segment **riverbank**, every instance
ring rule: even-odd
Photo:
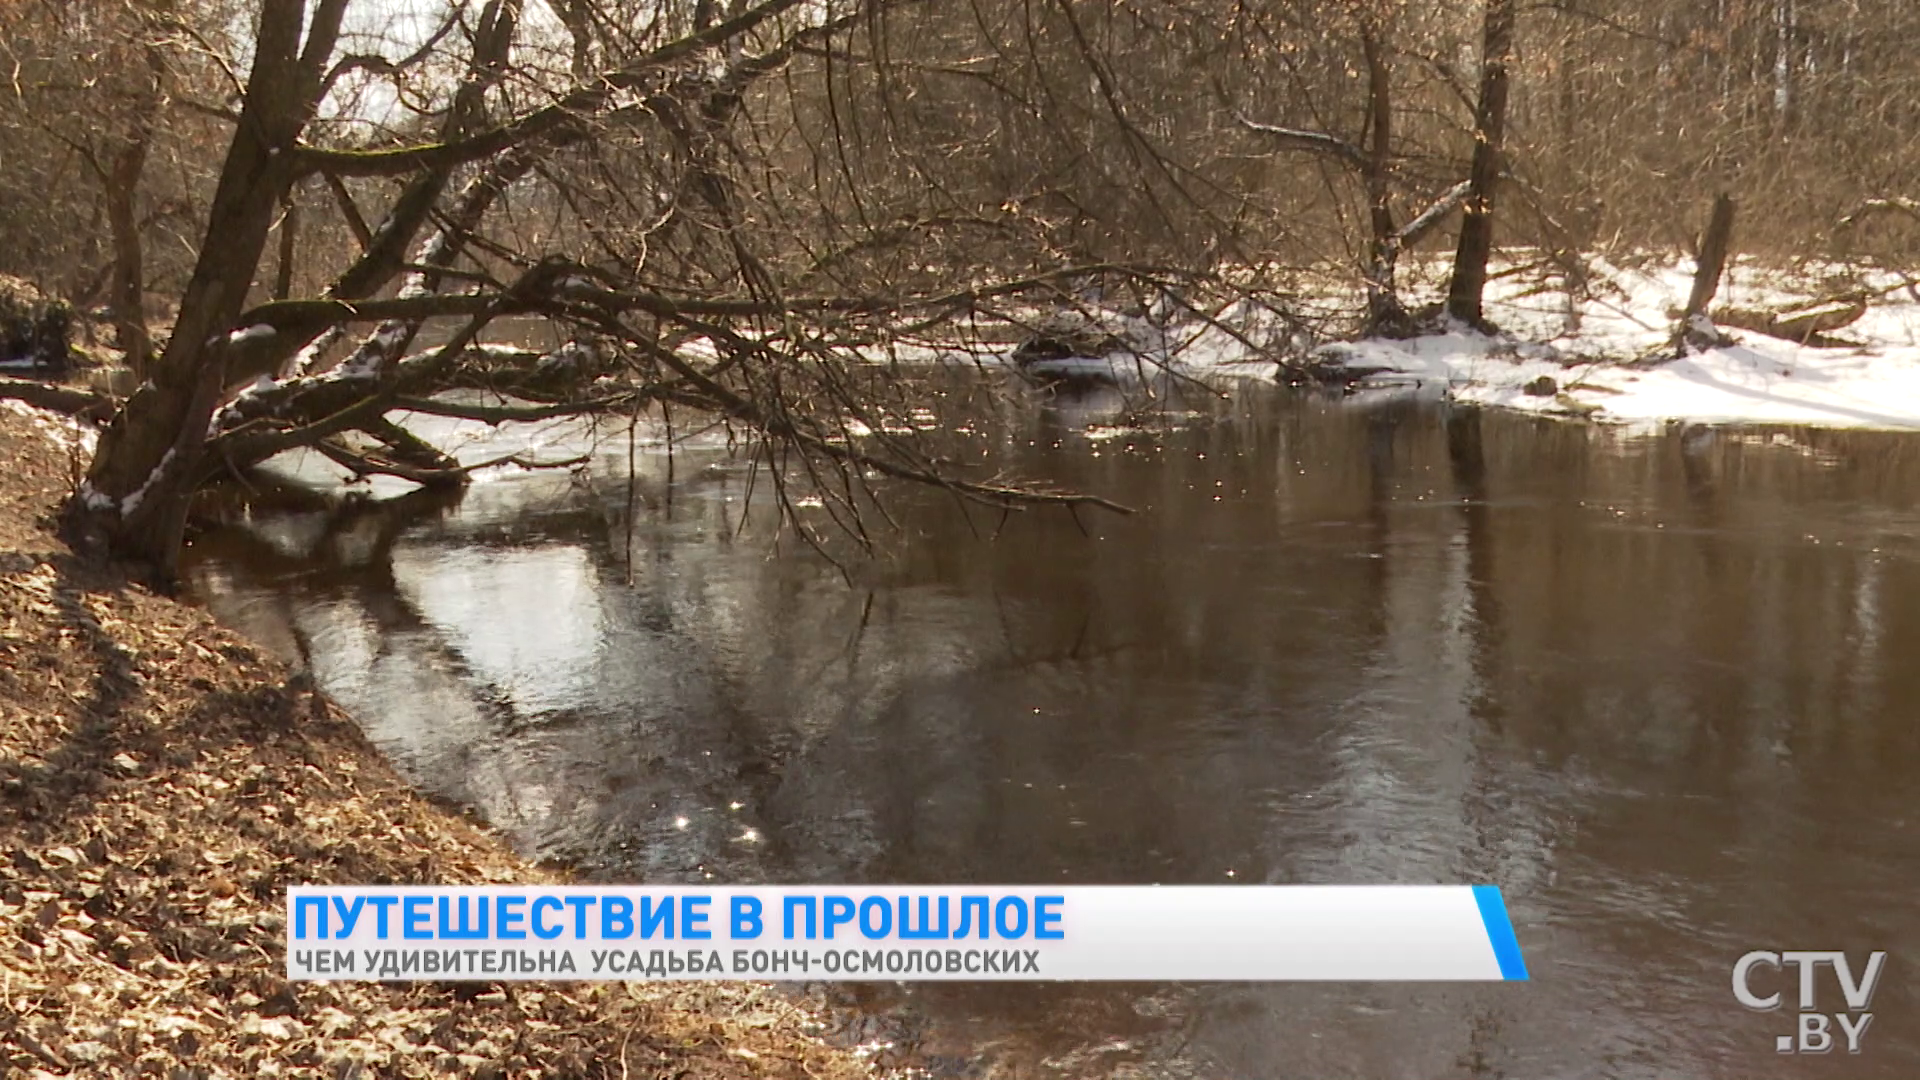
[[[1810,344],[1722,323],[1723,344],[1675,357],[1670,343],[1674,311],[1684,304],[1692,272],[1685,262],[1616,267],[1596,258],[1588,294],[1576,301],[1525,276],[1506,277],[1489,288],[1488,316],[1506,332],[1496,337],[1463,329],[1403,339],[1378,338],[1324,345],[1311,356],[1312,369],[1376,392],[1430,394],[1472,404],[1635,425],[1674,421],[1711,424],[1778,424],[1894,430],[1920,430],[1920,287],[1904,274],[1863,268],[1813,267],[1792,271],[1745,261],[1731,269],[1716,310],[1752,323],[1758,313],[1818,305],[1821,297],[1842,294],[1861,298],[1850,322]]]
[[[560,875],[526,864],[483,826],[408,789],[341,710],[264,653],[195,609],[144,590],[107,568],[76,558],[49,530],[49,516],[70,487],[80,457],[65,422],[15,405],[0,415],[0,689],[0,1058],[25,1075],[630,1077],[857,1077],[866,1073],[857,1057],[824,1044],[804,1008],[766,988],[742,984],[435,984],[289,983],[284,977],[284,888],[293,883],[449,883],[554,880]]]

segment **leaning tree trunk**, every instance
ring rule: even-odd
[[[175,569],[189,500],[200,474],[201,453],[211,415],[225,387],[228,334],[245,305],[277,207],[290,189],[297,139],[312,110],[320,83],[320,66],[330,57],[345,0],[318,0],[304,58],[299,50],[305,0],[263,0],[245,101],[210,208],[208,228],[192,278],[182,296],[175,328],[163,353],[151,365],[149,377],[103,435],[85,481],[69,507],[69,521],[82,544],[154,567],[169,578]]]
[[[1729,193],[1721,192],[1714,200],[1707,229],[1703,235],[1697,252],[1695,273],[1686,306],[1682,311],[1673,336],[1674,356],[1685,356],[1689,350],[1702,350],[1730,344],[1730,340],[1714,325],[1710,311],[1731,254],[1735,205]]]
[[[1682,314],[1682,323],[1690,322],[1694,317],[1707,314],[1724,275],[1730,253],[1735,207],[1730,194],[1723,192],[1716,196],[1711,209],[1709,223],[1696,256],[1696,268],[1687,303]]]
[[[1509,90],[1509,71],[1515,24],[1515,0],[1487,0],[1483,15],[1482,69],[1475,123],[1475,144],[1469,175],[1469,194],[1463,209],[1463,218],[1446,308],[1451,317],[1478,328],[1486,328],[1483,303],[1493,242],[1495,194],[1502,165],[1501,156]]]

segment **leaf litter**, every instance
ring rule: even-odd
[[[287,885],[563,881],[563,875],[523,861],[483,825],[409,790],[337,706],[201,611],[145,590],[111,568],[77,558],[55,537],[51,517],[76,480],[77,454],[44,419],[9,409],[0,417],[0,668],[0,1074],[36,1077],[526,1077],[784,1077],[829,1080],[870,1075],[869,1065],[822,1040],[823,1020],[809,1005],[764,986],[740,983],[290,983],[284,976],[284,898]]]

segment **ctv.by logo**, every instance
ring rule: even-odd
[[[1798,967],[1798,1033],[1776,1037],[1776,1050],[1780,1053],[1826,1053],[1835,1046],[1831,1026],[1837,1023],[1846,1041],[1847,1052],[1856,1054],[1861,1051],[1860,1041],[1874,1016],[1867,1010],[1878,983],[1887,953],[1880,951],[1872,952],[1858,981],[1846,954],[1835,951],[1753,951],[1742,956],[1733,968],[1732,987],[1737,1001],[1753,1011],[1771,1011],[1781,1007],[1782,995],[1777,990],[1763,997],[1754,992],[1752,981],[1755,967]],[[1823,964],[1832,966],[1848,1011],[1829,1015],[1816,1011],[1816,978]]]

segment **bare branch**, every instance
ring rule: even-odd
[[[0,398],[19,400],[34,406],[89,420],[104,420],[112,416],[119,404],[110,397],[90,391],[34,380],[0,377]]]
[[[1243,127],[1268,137],[1289,148],[1330,156],[1357,170],[1367,167],[1367,157],[1360,147],[1325,132],[1288,128],[1262,123],[1235,112],[1234,117]]]
[[[324,173],[323,179],[335,198],[344,219],[363,253],[372,247],[373,235],[345,183],[336,174]]]
[[[421,414],[478,421],[495,425],[511,422],[528,422],[571,416],[627,411],[655,395],[642,392],[628,392],[576,401],[524,406],[491,406],[468,404],[436,399],[400,396],[390,402],[395,409]]]
[[[1394,235],[1395,249],[1402,249],[1416,243],[1444,220],[1446,216],[1459,208],[1471,192],[1471,182],[1463,181],[1449,189],[1419,214],[1407,221]]]
[[[329,439],[316,442],[312,446],[326,457],[362,478],[373,475],[388,475],[430,487],[448,487],[460,485],[474,472],[509,465],[531,470],[563,468],[584,464],[592,460],[589,454],[551,461],[531,459],[518,454],[511,454],[468,465],[455,464],[443,467],[416,465],[379,452],[358,452]]]
[[[582,117],[605,111],[621,91],[650,90],[649,81],[658,71],[702,51],[743,36],[777,16],[801,4],[804,0],[769,0],[717,25],[663,45],[626,67],[599,77],[594,83],[576,88],[555,103],[488,131],[455,141],[380,150],[340,150],[303,147],[298,150],[301,167],[308,171],[328,171],[344,176],[393,176],[423,169],[443,169],[488,157],[548,133]]]
[[[356,71],[365,71],[380,75],[392,76],[420,64],[432,56],[442,40],[458,25],[466,10],[466,3],[459,3],[450,6],[446,17],[441,24],[417,50],[396,61],[374,54],[349,54],[339,59],[323,79],[321,93],[322,98],[345,76]]]

